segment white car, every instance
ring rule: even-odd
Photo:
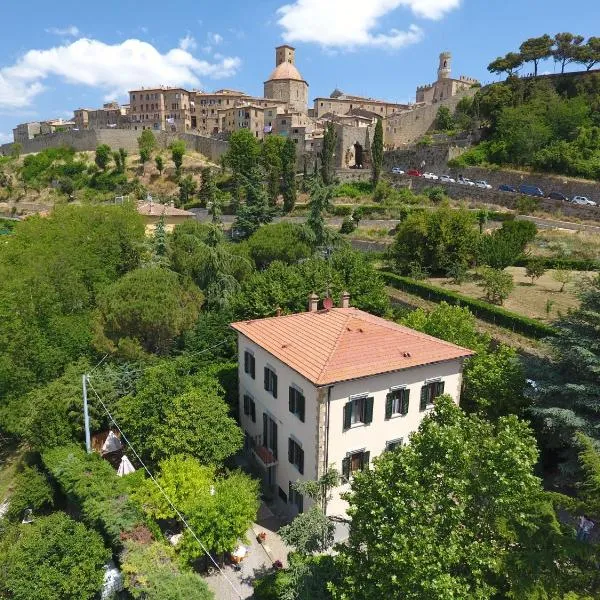
[[[476,187],[478,187],[484,189],[492,189],[492,186],[489,184],[484,180],[480,180],[475,182]]]
[[[575,204],[582,205],[597,206],[597,203],[583,196],[574,196],[571,201],[571,202]]]
[[[439,181],[443,183],[456,183],[455,179],[454,179],[448,175],[442,175],[439,177]]]
[[[424,173],[423,176],[425,179],[434,180],[438,180],[439,178],[438,176],[433,173]]]
[[[464,178],[459,178],[457,181],[457,183],[463,185],[474,186],[475,184],[474,182],[467,178],[466,178],[462,177]]]
[[[393,174],[404,175],[405,173],[406,172],[399,167],[394,167],[391,169],[391,173]]]

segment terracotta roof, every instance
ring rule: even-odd
[[[168,205],[163,204],[156,202],[146,202],[138,205],[137,210],[140,215],[149,216],[188,216],[193,217],[196,215],[189,211],[184,210]]]
[[[332,308],[334,309],[232,323],[231,327],[241,333],[317,386],[380,374],[472,355],[471,351],[394,323],[355,308]]]
[[[288,62],[282,62],[276,67],[269,77],[268,81],[275,80],[282,80],[289,79],[303,81],[303,79],[296,67],[292,64]]]

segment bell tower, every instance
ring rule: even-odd
[[[446,79],[450,78],[451,70],[451,62],[452,56],[450,52],[442,52],[439,57],[438,80]]]

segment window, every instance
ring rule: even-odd
[[[253,379],[255,379],[255,358],[253,354],[248,351],[244,351],[244,372],[249,375]]]
[[[277,424],[267,413],[263,413],[263,446],[269,449],[272,453],[274,458],[277,459]]]
[[[303,512],[303,496],[293,488],[293,484],[290,480],[289,485],[289,503],[297,506],[299,514]]]
[[[278,494],[280,498],[283,502],[287,504],[288,500],[287,494],[285,493],[281,487],[278,487]]]
[[[273,371],[268,367],[264,367],[264,389],[272,394],[274,398],[277,398],[277,376],[274,371]]]
[[[300,445],[293,439],[289,437],[288,442],[288,458],[289,462],[295,466],[302,475],[304,472],[304,452]]]
[[[248,395],[244,395],[243,399],[244,405],[244,414],[251,417],[252,422],[256,423],[256,409],[254,400]]]
[[[372,422],[373,414],[373,397],[368,397],[364,396],[350,400],[344,407],[344,431],[359,423],[368,424]]]
[[[423,411],[432,406],[436,398],[444,393],[444,381],[433,381],[428,383],[427,383],[421,388],[420,407],[420,411]]]
[[[388,441],[386,443],[386,451],[391,451],[403,445],[403,438],[399,438],[394,440]]]
[[[305,398],[301,391],[294,387],[290,386],[289,389],[289,411],[294,414],[303,422],[305,421]]]
[[[403,416],[408,413],[409,405],[409,400],[410,390],[406,388],[389,391],[391,392],[386,395],[386,409],[385,418],[389,419],[395,416]]]
[[[370,456],[370,452],[363,450],[348,453],[342,462],[342,475],[348,482],[352,475],[368,467]]]

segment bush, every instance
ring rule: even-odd
[[[333,197],[341,197],[358,198],[372,193],[373,189],[373,184],[369,181],[356,181],[354,182],[344,183],[339,185],[334,188]]]
[[[287,264],[293,264],[304,258],[308,258],[312,253],[310,246],[306,241],[303,226],[293,223],[281,222],[264,225],[247,240],[248,253],[258,269],[265,269],[272,261],[279,260]]]
[[[339,216],[343,217],[351,215],[354,207],[353,205],[334,205],[333,210],[333,215],[335,216]]]
[[[15,479],[15,491],[10,495],[9,506],[7,516],[13,520],[19,520],[23,516],[25,509],[30,508],[37,514],[38,512],[52,507],[54,503],[54,497],[53,490],[46,476],[36,467],[25,466],[22,471],[18,473]]]
[[[514,283],[513,276],[509,273],[501,269],[486,267],[481,270],[481,281],[479,284],[486,293],[486,298],[491,302],[495,304],[503,304],[503,302],[514,288]]]
[[[534,211],[538,209],[540,202],[538,198],[526,196],[522,196],[517,199],[516,204],[517,212],[520,214],[525,215],[533,213]]]
[[[423,194],[430,200],[436,204],[441,202],[447,198],[446,193],[444,188],[440,186],[428,186],[423,190]]]
[[[576,271],[600,271],[600,261],[591,259],[577,259],[553,257],[536,257],[536,259],[546,270],[562,269]],[[526,267],[528,260],[527,258],[522,258],[514,262],[514,266]]]
[[[529,318],[496,306],[491,305],[483,301],[448,290],[428,283],[415,280],[384,271],[381,274],[386,284],[413,294],[428,300],[437,302],[445,301],[453,305],[466,306],[479,318],[496,325],[502,326],[529,337],[538,339],[556,335],[555,329],[535,319]]]
[[[356,229],[353,219],[349,217],[345,217],[341,225],[340,229],[340,233],[343,234],[349,234],[351,233]]]

